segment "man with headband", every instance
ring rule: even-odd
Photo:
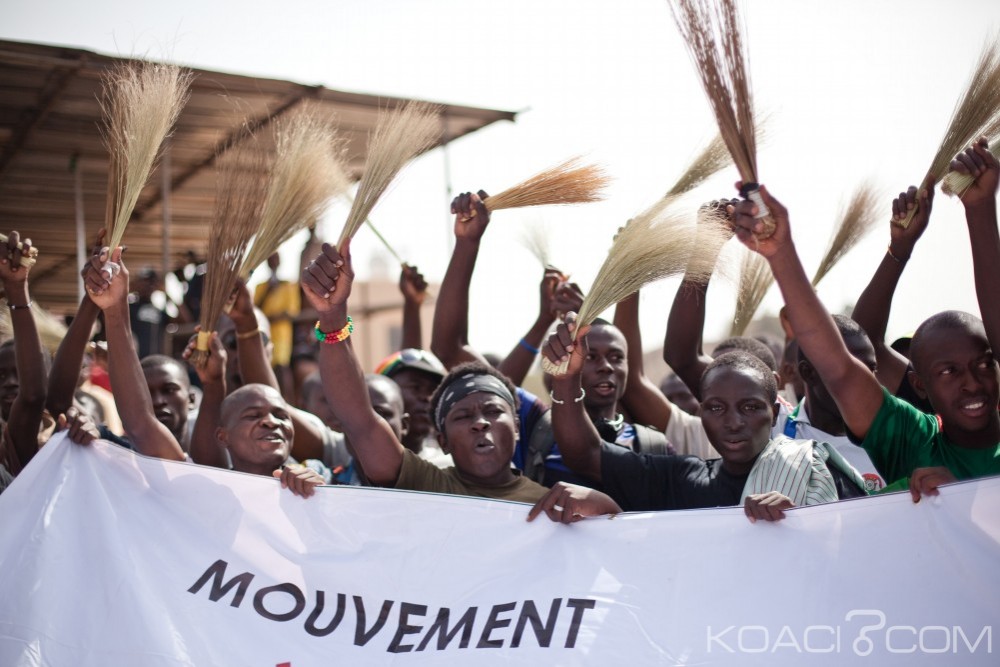
[[[323,252],[302,273],[302,284],[305,295],[320,316],[315,330],[320,344],[320,373],[325,394],[355,450],[355,458],[372,484],[410,490],[437,492],[535,503],[547,494],[547,489],[521,475],[511,464],[518,433],[515,391],[508,380],[491,368],[478,364],[460,366],[446,376],[432,398],[431,409],[442,450],[452,455],[455,466],[442,470],[405,448],[383,419],[372,410],[361,367],[353,350],[350,338],[354,326],[347,313],[347,303],[353,279],[349,250],[345,247],[343,256],[330,245],[324,245]]]

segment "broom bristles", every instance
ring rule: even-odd
[[[611,181],[598,165],[581,165],[581,157],[577,156],[540,172],[516,185],[486,199],[484,205],[488,211],[546,205],[561,205],[601,201],[604,197],[603,191]]]
[[[381,114],[375,131],[370,142],[364,172],[351,208],[337,244],[337,248],[342,248],[345,241],[353,237],[387,189],[395,177],[412,158],[434,145],[440,135],[441,130],[437,107],[424,103],[411,101],[397,111]]]
[[[216,161],[218,174],[215,214],[210,227],[209,247],[200,320],[201,332],[206,335],[199,337],[199,345],[192,357],[193,362],[202,366],[208,361],[208,335],[217,328],[218,320],[234,288],[251,239],[259,229],[264,206],[269,159],[249,136],[238,142]]]
[[[879,197],[874,187],[869,183],[863,183],[852,196],[842,214],[838,225],[831,236],[828,248],[812,280],[812,286],[816,286],[842,258],[848,254],[865,236],[875,228],[879,221],[878,210]]]
[[[521,235],[521,243],[537,260],[541,264],[543,268],[547,268],[551,266],[551,243],[549,227],[543,221],[536,221],[532,223],[525,225]]]
[[[691,163],[686,170],[666,194],[667,197],[677,197],[690,191],[701,184],[711,176],[732,162],[728,149],[721,135],[717,134],[712,140]]]
[[[54,355],[68,330],[63,321],[44,308],[36,301],[32,301],[30,308],[41,345],[50,355]],[[4,295],[0,304],[0,344],[14,337],[13,325],[6,295]]]
[[[104,118],[102,135],[110,156],[105,226],[108,230],[108,245],[112,248],[119,246],[139,196],[153,168],[164,140],[169,134],[187,99],[192,73],[172,65],[164,65],[141,61],[134,61],[110,69],[104,77],[101,105]]]
[[[327,119],[321,116],[317,108],[303,107],[293,112],[290,116],[275,123],[276,150],[259,229],[248,252],[240,275],[244,280],[288,239],[320,218],[331,199],[348,191],[351,183],[343,156],[345,144]]]
[[[932,187],[947,176],[952,158],[982,136],[994,136],[1000,129],[1000,43],[994,38],[985,44],[970,78],[968,86],[957,103],[942,141],[933,158],[921,187]],[[971,178],[967,183],[962,178],[954,178],[948,187],[956,192],[964,192],[972,182]],[[909,225],[918,207],[914,207],[903,219],[894,222],[905,228]]]
[[[729,336],[742,336],[774,281],[769,265],[764,257],[754,252],[747,250],[744,255],[741,267],[741,272],[736,311]]]

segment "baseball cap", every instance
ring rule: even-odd
[[[441,361],[432,352],[414,348],[407,348],[393,353],[380,362],[375,369],[375,373],[391,377],[405,369],[419,370],[434,375],[438,380],[443,379],[447,372]]]

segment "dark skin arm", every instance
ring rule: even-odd
[[[109,375],[117,406],[128,437],[141,454],[169,460],[185,460],[183,449],[168,429],[155,418],[150,394],[136,353],[130,325],[130,318],[127,300],[128,290],[128,271],[121,261],[121,247],[111,254],[111,261],[120,266],[120,271],[109,280],[103,271],[101,257],[92,257],[84,280],[91,299],[104,312],[109,350]]]
[[[208,360],[204,366],[193,365],[202,385],[203,395],[191,439],[190,450],[191,459],[198,464],[228,469],[228,459],[215,434],[220,424],[221,406],[226,394],[225,372],[227,357],[226,350],[219,340],[217,333],[213,332],[210,340]],[[189,362],[194,351],[197,337],[195,335],[189,342],[182,357]]]
[[[851,317],[868,333],[876,352],[877,366],[877,378],[884,387],[895,393],[903,382],[908,366],[908,360],[886,344],[885,337],[893,296],[901,276],[918,240],[927,227],[933,203],[933,188],[924,188],[919,191],[914,185],[905,192],[901,192],[892,204],[892,220],[890,224],[890,241],[889,246],[871,281],[860,296]],[[908,227],[904,228],[896,223],[916,208],[916,212]]]
[[[545,336],[551,326],[562,313],[579,310],[583,296],[578,286],[567,281],[565,276],[558,269],[546,268],[540,287],[540,306],[537,318],[523,338],[524,342],[538,350],[543,343]],[[528,349],[519,341],[499,366],[498,370],[508,377],[517,386],[521,385],[535,361],[536,353]]]
[[[66,335],[61,342],[54,358],[49,377],[47,401],[46,406],[51,415],[65,414],[72,404],[77,386],[87,344],[90,338],[92,329],[100,310],[86,295],[81,302],[76,315],[69,327]],[[91,255],[100,255],[105,232],[102,228],[98,233]]]
[[[637,292],[617,303],[613,324],[622,332],[626,340],[628,351],[628,371],[625,392],[622,398],[622,403],[635,422],[652,426],[664,432],[671,417],[671,404],[659,389],[644,375],[641,334],[639,324],[639,293]]]
[[[404,454],[403,446],[396,438],[388,424],[373,411],[361,366],[349,338],[336,344],[321,344],[319,360],[322,383],[327,400],[343,426],[345,435],[353,445],[354,453],[370,482],[377,485],[393,485],[398,478]],[[347,323],[347,303],[354,277],[348,241],[344,244],[343,255],[333,246],[324,244],[322,253],[303,270],[301,284],[307,299],[318,312],[321,330],[325,332],[339,332]]]
[[[399,282],[399,287],[404,299],[402,348],[410,348],[423,349],[420,311],[427,294],[427,283],[423,276],[415,267],[403,264]]]
[[[571,524],[589,517],[607,514],[612,516],[623,511],[610,496],[591,488],[559,481],[531,508],[526,521],[532,521],[540,514],[544,512],[551,521],[567,524]]]
[[[578,341],[573,341],[575,313],[570,313],[549,338],[542,350],[542,354],[556,366],[568,360],[566,374],[552,377],[552,395],[554,399],[551,409],[553,432],[565,464],[575,472],[597,482],[601,481],[601,459],[602,439],[586,412],[582,401],[575,400],[581,395],[581,372],[587,353],[585,336],[590,327],[583,328]]]
[[[982,318],[988,339],[995,355],[1000,348],[1000,300],[995,292],[1000,284],[1000,235],[998,225],[996,199],[998,184],[1000,180],[1000,164],[994,154],[989,151],[987,142],[984,137],[952,161],[951,169],[972,175],[975,179],[974,183],[962,196],[971,242],[975,284]]]
[[[259,327],[253,309],[252,297],[246,285],[241,280],[236,287],[236,297],[229,315],[235,324],[237,337],[237,352],[241,378],[247,384],[264,384],[280,392],[278,382],[267,356],[262,336],[249,334]],[[294,427],[294,440],[291,455],[301,460],[308,458],[322,458],[322,434],[313,421],[304,416],[306,413],[289,405],[289,411]]]
[[[19,233],[14,231],[9,234],[7,244],[0,244],[0,275],[9,305],[14,306],[10,311],[14,340],[15,361],[18,375],[18,392],[11,407],[6,427],[15,451],[7,457],[11,467],[10,472],[15,475],[29,463],[38,449],[38,432],[46,398],[46,380],[44,372],[44,358],[33,314],[28,306],[30,299],[28,285],[29,267],[19,266],[22,254],[27,255],[31,248],[31,239],[24,239],[21,250],[17,247],[20,241]]]
[[[464,193],[454,199],[450,211],[456,215],[454,228],[456,240],[455,247],[440,289],[434,315],[431,343],[431,350],[448,369],[468,361],[487,362],[468,342],[469,289],[482,238],[490,219],[489,212],[481,201],[488,196],[481,189],[478,194]]]
[[[848,430],[860,438],[866,435],[883,402],[881,385],[869,369],[849,353],[832,319],[818,298],[803,268],[792,241],[787,209],[769,194],[765,186],[761,186],[760,193],[776,224],[775,234],[767,239],[758,239],[753,233],[763,231],[763,224],[754,217],[758,208],[750,201],[741,202],[734,206],[736,235],[747,247],[765,257],[780,288],[786,305],[786,312],[801,349],[810,360],[837,404]]]

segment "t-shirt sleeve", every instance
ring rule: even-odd
[[[888,482],[909,476],[915,468],[929,465],[928,453],[938,428],[936,418],[921,412],[905,401],[894,396],[883,387],[883,404],[860,444],[868,453],[877,469]]]
[[[671,414],[664,432],[667,439],[674,447],[678,455],[689,455],[704,459],[720,458],[719,454],[712,445],[703,427],[700,417],[690,415],[670,402]]]

